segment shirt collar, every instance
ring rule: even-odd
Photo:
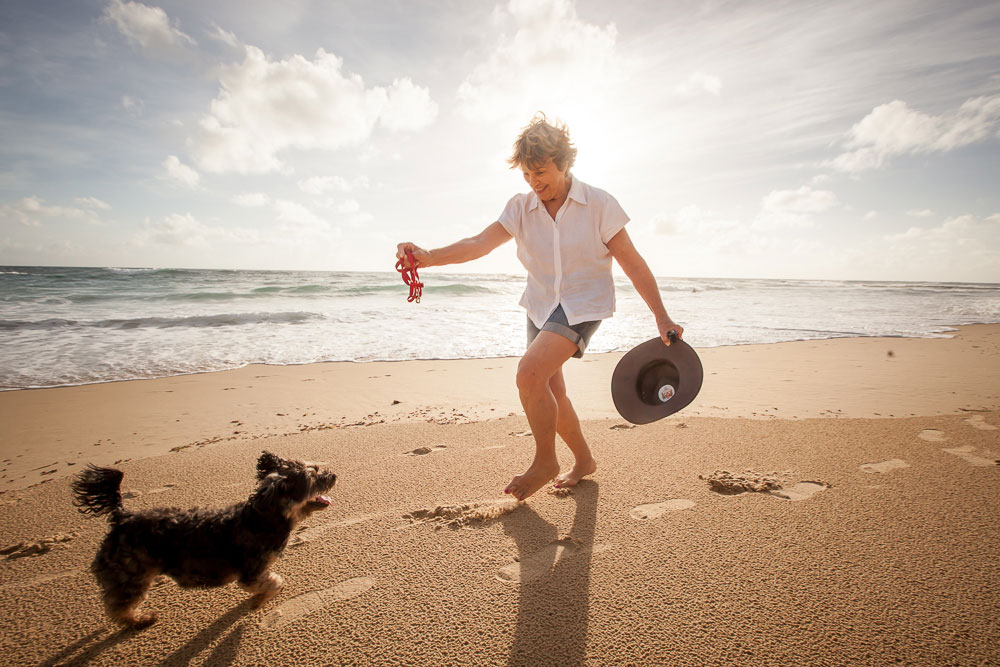
[[[582,205],[587,205],[586,192],[583,183],[577,177],[573,176],[571,186],[568,195],[568,199],[571,199]],[[539,206],[540,201],[535,191],[530,191],[530,202],[527,210],[532,211]]]
[[[567,197],[583,205],[587,205],[586,191],[583,183],[577,178],[573,176],[573,178],[570,190]]]

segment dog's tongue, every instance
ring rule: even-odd
[[[315,501],[323,504],[328,506],[332,504],[332,500],[327,496],[321,495],[314,498]]]

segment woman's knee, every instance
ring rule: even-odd
[[[517,388],[521,391],[534,391],[545,387],[549,382],[550,378],[545,376],[543,371],[538,364],[534,363],[528,358],[522,358],[518,366],[516,377],[516,382]]]

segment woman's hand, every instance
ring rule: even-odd
[[[397,260],[401,260],[406,268],[426,267],[431,265],[430,253],[411,242],[405,242],[397,245],[397,252],[396,254]],[[409,266],[410,262],[406,255],[407,252],[411,253],[417,266]]]
[[[657,320],[657,325],[660,337],[667,346],[671,345],[670,333],[675,333],[678,340],[682,339],[684,328],[680,325],[674,322],[669,317],[661,320]]]

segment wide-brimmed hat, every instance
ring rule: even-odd
[[[669,347],[658,337],[647,341],[630,350],[617,364],[612,377],[612,396],[616,408],[623,418],[634,424],[647,424],[677,412],[691,403],[699,392],[703,381],[703,368],[700,360],[694,349],[682,340],[672,337]]]

